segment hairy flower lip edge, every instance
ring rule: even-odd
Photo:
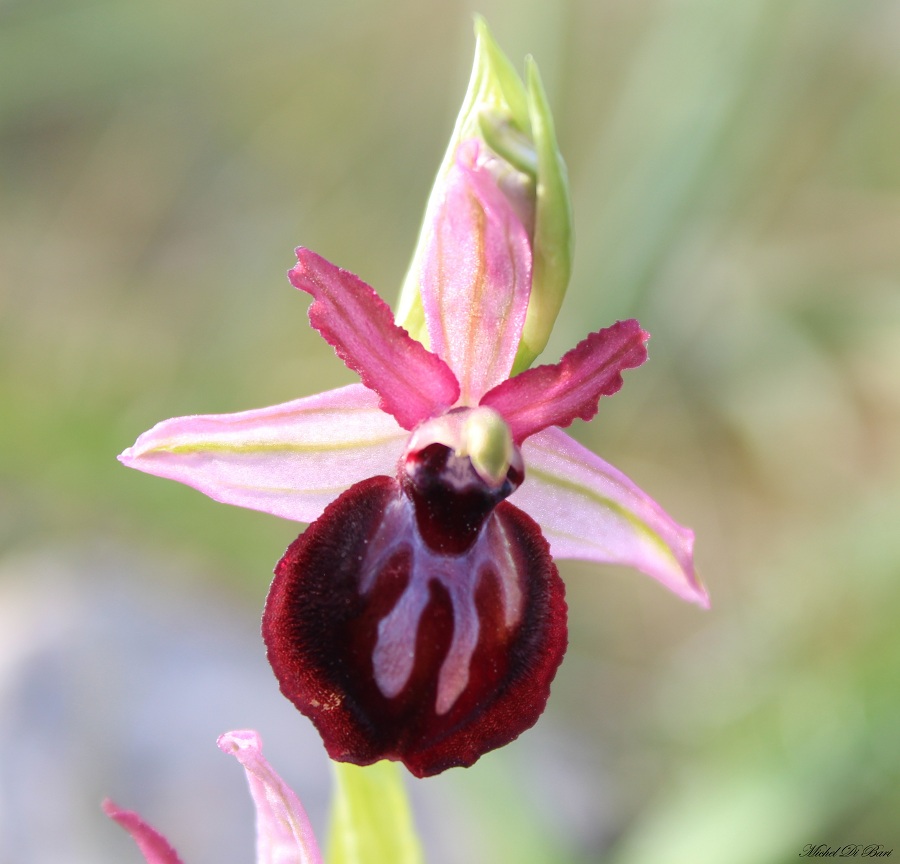
[[[383,504],[367,495],[370,488],[385,500],[400,491],[396,481],[388,477],[373,477],[360,482],[329,505],[324,515],[294,541],[278,564],[263,616],[263,634],[269,660],[284,695],[317,727],[331,759],[365,765],[386,758],[402,762],[416,777],[432,776],[452,767],[470,767],[482,754],[511,742],[538,721],[549,699],[551,685],[567,647],[565,588],[539,526],[526,512],[504,501],[495,508],[507,531],[514,532],[521,576],[528,579],[526,615],[516,626],[514,643],[502,655],[513,667],[499,677],[490,692],[467,709],[466,704],[481,691],[462,690],[462,700],[446,714],[428,722],[431,702],[417,698],[417,691],[406,684],[396,697],[385,703],[383,692],[372,701],[372,672],[351,675],[352,685],[344,679],[356,650],[343,647],[356,641],[344,634],[343,624],[324,608],[354,593],[344,585],[348,574],[329,566],[327,591],[316,581],[311,589],[304,583],[325,578],[315,557],[327,552],[331,534],[340,522],[342,546],[359,528],[381,519]],[[394,719],[375,716],[396,704],[405,715],[412,699],[413,711],[398,728]],[[348,547],[336,566],[357,572],[355,547]],[[481,661],[477,652],[468,668],[502,673],[502,665]],[[325,619],[335,646],[323,648],[319,632]],[[347,524],[342,511],[352,503],[354,528]],[[424,622],[417,630],[416,652],[423,635]],[[479,640],[478,651],[490,651],[490,640],[484,647]],[[426,675],[423,680],[436,683],[436,676]],[[371,657],[370,647],[360,656]]]

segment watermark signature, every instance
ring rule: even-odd
[[[815,858],[845,858],[849,857],[872,858],[887,858],[892,856],[893,848],[887,848],[882,844],[849,844],[834,847],[827,844],[807,844],[800,853],[798,857]]]

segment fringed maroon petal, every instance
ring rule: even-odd
[[[487,517],[478,539],[462,554],[445,554],[430,547],[420,536],[413,504],[393,478],[373,477],[347,490],[291,545],[277,566],[262,623],[270,661],[284,693],[316,725],[332,758],[364,765],[383,759],[401,760],[416,777],[430,776],[454,766],[470,766],[485,752],[508,743],[535,723],[545,707],[552,679],[563,657],[567,642],[564,588],[538,525],[519,509],[503,501]]]

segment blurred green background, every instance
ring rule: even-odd
[[[164,608],[222,603],[255,629],[272,566],[299,529],[275,518],[217,505],[185,487],[124,470],[113,457],[159,419],[186,413],[228,412],[291,399],[354,380],[306,322],[306,302],[283,277],[300,242],[359,275],[392,301],[399,289],[431,181],[464,91],[473,50],[472,12],[481,11],[513,61],[533,53],[545,79],[573,189],[576,232],[575,275],[545,359],[619,317],[636,316],[652,335],[651,358],[576,436],[627,473],[697,534],[697,559],[714,604],[708,613],[686,606],[638,573],[564,563],[570,609],[570,649],[539,727],[471,769],[413,785],[430,861],[758,864],[795,860],[806,844],[883,844],[900,852],[900,6],[895,0],[493,0],[438,3],[292,0],[2,0],[0,9],[0,592],[22,598],[35,557],[68,562],[59,584],[88,607],[108,600],[109,583],[95,579],[89,549],[143,564]],[[71,828],[96,861],[127,860],[111,843],[92,788],[43,791],[57,810],[84,792],[89,828]],[[12,652],[0,673],[0,728],[11,730],[25,667],[13,668]],[[43,863],[33,838],[12,836],[9,816],[0,862]],[[24,814],[6,740],[0,753],[0,806]],[[29,640],[44,622],[39,598],[18,619],[18,639]],[[127,701],[143,679],[125,675],[104,698]],[[279,768],[292,778],[290,740],[280,732]],[[72,742],[102,763],[106,740]],[[222,777],[242,794],[239,771],[225,764]],[[140,716],[151,727],[162,704],[151,701]],[[121,712],[100,699],[90,709],[107,718]],[[309,725],[291,711],[282,733]],[[252,860],[250,841],[227,861]],[[266,734],[266,717],[245,719]]]

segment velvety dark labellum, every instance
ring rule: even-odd
[[[342,495],[291,545],[277,567],[263,618],[263,633],[271,664],[285,695],[316,724],[331,758],[363,765],[383,759],[401,760],[415,776],[429,776],[455,766],[471,766],[483,753],[508,743],[535,723],[545,707],[551,682],[565,651],[567,639],[564,588],[539,527],[528,515],[507,502],[486,499],[450,466],[451,482],[429,489],[420,475],[418,503],[409,483],[381,476],[358,483]],[[481,515],[476,526],[454,509],[452,499],[461,492],[465,505]],[[439,475],[449,469],[443,453],[431,451],[424,462]],[[450,518],[448,553],[438,541],[438,513]],[[415,465],[405,477],[416,479]],[[431,515],[420,510],[429,503]]]

